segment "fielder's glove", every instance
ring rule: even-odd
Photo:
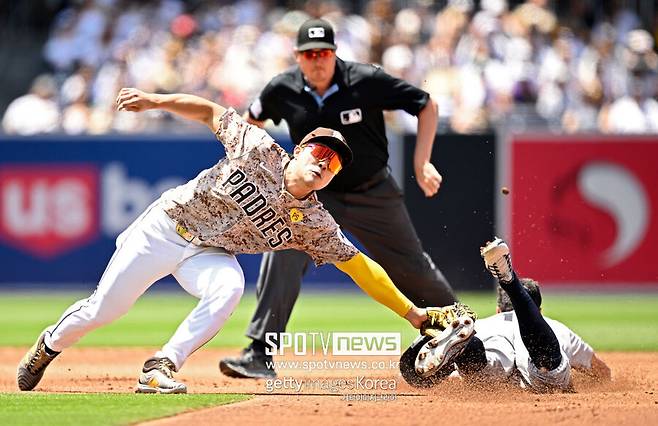
[[[455,304],[443,307],[430,307],[426,308],[428,318],[421,326],[420,331],[421,335],[436,337],[451,324],[460,317],[465,316],[469,316],[474,322],[477,318],[477,314],[467,305],[459,302],[456,302]]]

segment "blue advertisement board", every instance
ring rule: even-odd
[[[122,137],[38,138],[0,139],[0,286],[55,285],[93,285],[101,275],[114,250],[116,237],[154,200],[163,192],[196,176],[200,171],[213,165],[224,156],[223,146],[211,136],[190,138]],[[306,282],[327,283],[347,282],[348,278],[331,265],[309,271]],[[261,255],[242,255],[237,257],[243,267],[248,285],[256,282]],[[290,149],[290,142],[284,140],[282,145]]]

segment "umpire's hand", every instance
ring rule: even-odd
[[[119,92],[116,100],[117,106],[117,110],[122,111],[128,111],[139,112],[151,109],[155,107],[155,103],[153,99],[154,94],[144,92],[134,88],[122,88]]]
[[[442,182],[442,176],[436,169],[433,164],[429,162],[425,162],[424,164],[416,168],[415,173],[417,182],[419,186],[424,193],[426,197],[433,197],[438,191]]]

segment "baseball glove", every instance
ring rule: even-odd
[[[477,319],[477,315],[468,305],[458,302],[455,303],[455,304],[443,307],[426,307],[428,318],[421,326],[420,331],[421,335],[433,337],[436,337],[451,324],[460,317],[467,316],[475,320]]]

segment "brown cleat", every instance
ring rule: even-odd
[[[36,343],[27,352],[19,364],[17,372],[17,382],[18,386],[21,391],[30,391],[39,383],[47,367],[50,363],[59,353],[50,356],[46,351],[46,346],[44,342],[45,332],[40,335]]]

